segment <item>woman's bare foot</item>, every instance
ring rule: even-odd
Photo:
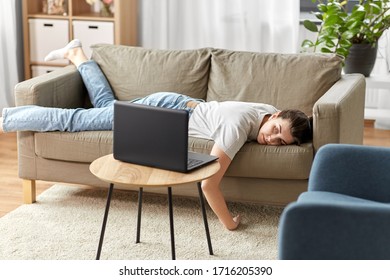
[[[75,39],[71,41],[64,47],[56,50],[51,51],[44,59],[46,61],[50,61],[54,60],[68,58],[66,57],[69,50],[76,48],[81,48],[82,46],[82,45],[80,41],[81,40]]]
[[[228,227],[228,226],[225,225],[225,226],[227,229],[232,231],[237,229],[239,225],[241,220],[241,216],[239,215],[238,215],[234,217],[233,220],[233,225]]]

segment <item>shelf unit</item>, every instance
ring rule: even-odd
[[[25,79],[32,78],[32,69],[34,66],[51,67],[62,67],[68,64],[52,62],[48,63],[41,61],[31,61],[31,42],[33,34],[31,34],[29,20],[42,19],[50,21],[54,21],[63,20],[67,21],[68,36],[67,41],[74,39],[75,24],[82,22],[92,22],[98,25],[101,23],[112,23],[113,27],[113,44],[130,45],[137,46],[137,28],[138,0],[114,0],[114,14],[110,17],[103,17],[99,13],[93,12],[93,7],[88,4],[85,0],[65,0],[67,9],[63,15],[51,15],[43,12],[43,0],[23,0],[22,4],[23,16],[24,55],[25,68]],[[97,43],[105,38],[98,37],[93,39]],[[41,42],[44,46],[50,39],[50,35],[46,42]],[[58,48],[63,47],[59,44]]]

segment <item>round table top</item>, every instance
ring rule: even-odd
[[[132,185],[145,186],[170,186],[194,182],[199,182],[210,177],[216,173],[217,173],[220,168],[220,164],[216,161],[187,173],[176,172],[172,171],[123,162],[113,158],[113,154],[110,154],[97,159],[90,164],[90,171],[97,177],[106,182],[124,186]]]

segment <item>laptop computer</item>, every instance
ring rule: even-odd
[[[196,153],[188,151],[188,129],[189,113],[185,110],[178,110],[145,105],[136,104],[122,101],[116,101],[114,105],[113,154],[114,158],[121,161],[175,171],[182,172],[187,172],[193,170],[214,161],[218,158],[207,154]]]

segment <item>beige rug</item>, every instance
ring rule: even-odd
[[[0,260],[30,260],[34,259],[45,260],[82,260],[95,259],[107,194],[107,189],[87,189],[57,184],[40,195],[36,204],[23,205],[0,219]],[[218,260],[277,259],[277,226],[282,209],[242,203],[229,203],[229,207],[233,212],[242,214],[242,223],[239,229],[232,232],[225,230],[207,206],[207,210],[214,255],[209,255],[199,203],[197,199],[174,197],[173,204],[176,248],[176,259],[181,260]],[[137,193],[116,190],[113,195],[102,252],[101,259],[122,260],[127,259],[148,260],[171,259],[168,209],[166,196],[160,196],[144,193],[141,235],[141,243],[135,245],[137,202]]]

